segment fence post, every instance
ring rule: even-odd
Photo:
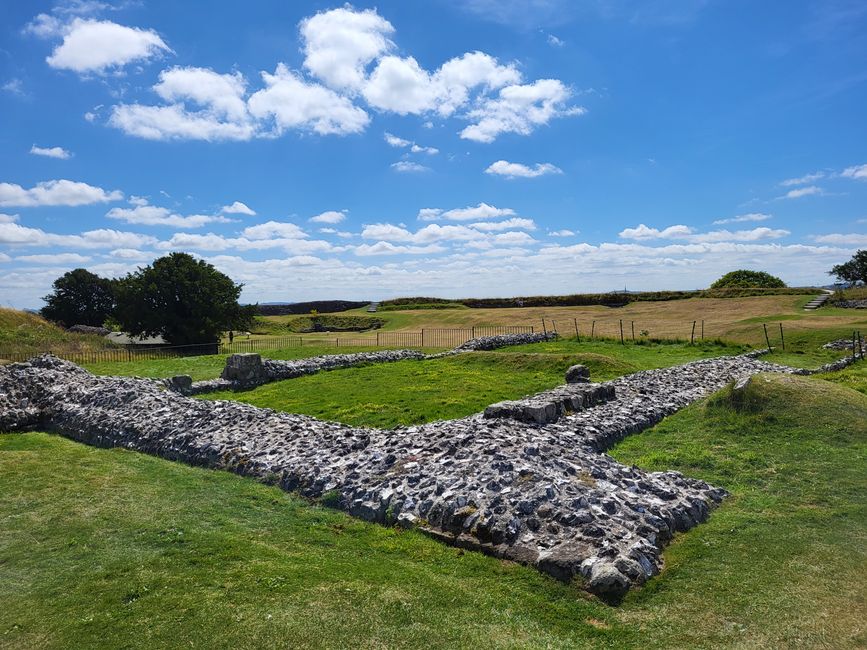
[[[691,339],[690,341],[691,345],[694,344],[694,337],[696,326],[696,322],[694,319],[692,326]]]
[[[592,321],[591,332],[591,340],[593,340],[595,336],[595,320]]]
[[[421,347],[424,347],[425,330],[426,329],[422,328],[421,333]]]
[[[580,342],[579,330],[578,327],[577,322],[577,318],[573,319],[576,335],[576,342]]]
[[[785,351],[785,344],[784,339],[783,324],[781,321],[779,324],[781,339],[781,346],[783,351]]]
[[[703,342],[704,338],[704,325],[705,321],[703,319],[701,322],[701,339]]]
[[[631,321],[631,325],[632,341],[635,342],[635,338],[634,321]]]
[[[862,346],[862,336],[860,330],[857,333],[858,345],[860,358],[863,360],[864,358],[864,354]]]
[[[772,351],[767,329],[767,325],[763,323],[764,332],[769,352]]]
[[[542,318],[543,335],[547,336],[547,329],[545,324],[545,320],[546,319]]]
[[[620,331],[621,345],[625,345],[623,329],[623,321],[621,318],[619,321]]]
[[[475,326],[471,326],[471,338],[475,339]]]

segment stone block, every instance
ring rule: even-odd
[[[255,353],[237,353],[228,357],[221,378],[227,380],[236,382],[243,386],[252,386],[260,384],[267,380],[260,355]]]
[[[576,364],[567,369],[565,377],[567,383],[586,383],[590,381],[590,372],[588,368],[581,364]]]

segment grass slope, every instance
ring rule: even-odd
[[[105,348],[111,346],[103,337],[91,335],[68,333],[63,329],[47,321],[37,314],[0,307],[0,359],[3,351],[18,354],[36,353],[52,349],[57,350],[89,350]]]
[[[628,439],[614,452],[620,460],[653,469],[677,469],[727,487],[733,494],[705,524],[678,538],[666,553],[666,570],[615,609],[527,568],[444,546],[420,535],[362,523],[241,477],[172,463],[119,449],[95,449],[41,433],[0,436],[0,646],[22,648],[193,646],[215,648],[306,647],[605,647],[609,648],[850,647],[864,644],[865,598],[867,397],[816,378],[771,377],[754,382],[749,408],[738,410],[727,392],[682,411],[648,432]]]

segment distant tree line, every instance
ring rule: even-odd
[[[242,306],[238,301],[243,285],[237,284],[209,264],[186,253],[172,253],[120,279],[107,279],[80,268],[67,273],[53,282],[53,291],[43,299],[46,303],[41,312],[44,317],[67,327],[75,325],[101,326],[110,322],[134,337],[160,336],[173,345],[216,342],[224,330],[250,328],[256,311],[256,305]]]

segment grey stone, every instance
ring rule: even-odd
[[[588,368],[581,364],[576,364],[567,369],[565,376],[566,383],[586,383],[590,381],[590,372]]]
[[[221,378],[228,381],[235,382],[244,387],[259,385],[264,382],[266,377],[261,356],[256,353],[238,353],[230,355],[227,359]]]

